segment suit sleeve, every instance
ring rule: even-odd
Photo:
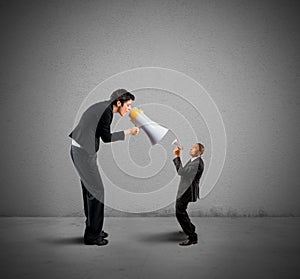
[[[188,179],[191,179],[191,181],[194,179],[197,173],[198,167],[197,161],[190,162],[190,163],[183,167],[182,164],[180,157],[177,157],[173,159],[178,175],[179,175]]]
[[[105,143],[113,142],[121,140],[124,140],[125,136],[124,131],[120,131],[112,133],[111,132],[110,127],[112,120],[112,116],[109,112],[105,111],[100,120],[97,128],[97,132],[96,134],[101,137],[102,141]]]

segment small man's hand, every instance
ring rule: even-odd
[[[175,157],[179,157],[180,155],[180,149],[181,148],[177,147],[173,150],[173,152],[175,156]]]

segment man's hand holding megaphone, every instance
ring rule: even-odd
[[[175,157],[180,157],[180,151],[185,149],[184,148],[183,146],[180,146],[180,144],[176,138],[172,143],[172,145],[175,145],[176,147],[173,151],[173,155],[174,153]]]
[[[176,156],[174,157],[180,157],[180,150],[182,150],[178,147],[177,147],[173,150],[173,154]]]
[[[139,132],[139,128],[135,126],[134,127],[127,129],[123,132],[125,132],[125,135],[129,135],[129,134],[133,135],[137,135]]]
[[[130,119],[132,123],[138,127],[134,128],[140,127],[146,134],[150,140],[152,145],[154,145],[158,143],[165,136],[168,131],[168,129],[164,127],[160,126],[160,125],[153,121],[148,117],[146,116],[142,110],[135,107],[136,108],[132,108],[129,114]]]

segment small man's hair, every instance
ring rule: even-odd
[[[199,148],[199,150],[202,154],[204,151],[204,145],[200,144],[202,143],[197,143]]]

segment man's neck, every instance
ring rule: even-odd
[[[119,112],[118,111],[118,107],[114,105],[112,105],[112,109],[113,113]]]
[[[191,161],[193,161],[201,156],[199,154],[198,156],[193,157],[192,156]]]

